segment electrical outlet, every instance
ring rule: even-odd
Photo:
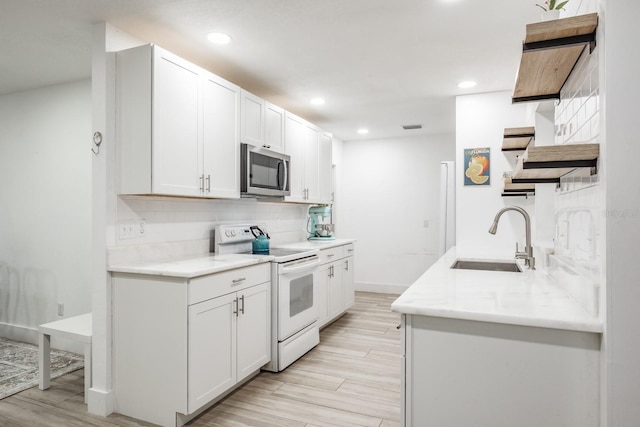
[[[144,219],[139,219],[137,220],[133,220],[121,223],[118,227],[119,233],[119,239],[122,240],[139,238],[144,235],[146,230],[145,227],[146,224]]]
[[[58,307],[58,316],[64,316],[64,303],[60,302],[59,301],[57,305]]]

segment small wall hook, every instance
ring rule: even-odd
[[[99,148],[102,142],[102,135],[100,132],[96,131],[93,135],[93,142],[97,150],[96,152],[92,146],[91,151],[96,155],[100,154],[99,153],[100,148]]]

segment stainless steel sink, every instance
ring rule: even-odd
[[[519,264],[514,261],[479,260],[473,260],[457,259],[450,269],[480,270],[491,271],[519,272],[523,271]]]

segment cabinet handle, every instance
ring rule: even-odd
[[[209,192],[211,191],[211,175],[207,175],[206,182],[207,182],[206,191]]]
[[[349,261],[347,260],[345,260],[345,270],[348,271],[349,271]]]
[[[328,256],[326,257],[330,258],[336,255],[332,253],[326,255]]]
[[[232,280],[232,286],[234,286],[238,285],[247,279],[243,277],[240,278]]]
[[[354,252],[354,249],[348,249],[348,251],[349,253]]]
[[[202,175],[199,177],[200,183],[200,191],[203,192],[204,192],[204,175]]]
[[[233,302],[234,305],[233,314],[235,314],[237,318],[238,316],[238,298],[235,298]]]
[[[245,310],[245,305],[244,300],[245,302],[244,296],[243,294],[240,298],[242,305],[241,303],[241,307],[239,311],[243,314],[245,313],[244,308]]]
[[[263,147],[269,149],[271,148],[271,146],[267,144],[263,144]]]

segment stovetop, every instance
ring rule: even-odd
[[[219,254],[252,254],[252,243],[255,238],[251,231],[251,225],[245,224],[236,224],[232,225],[221,225],[216,227],[215,234],[215,251]],[[275,257],[273,262],[282,263],[297,260],[304,258],[311,257],[319,253],[319,249],[298,249],[271,247],[268,254]],[[261,230],[267,234],[268,232],[264,224],[258,224]],[[257,255],[268,255],[266,254],[254,254]]]

